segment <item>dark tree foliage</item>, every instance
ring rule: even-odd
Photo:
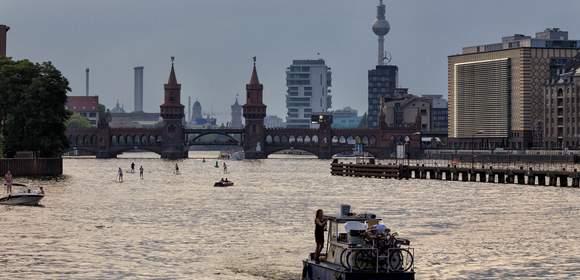
[[[65,124],[71,113],[64,108],[67,98],[67,93],[70,89],[67,79],[49,62],[39,63],[33,63],[27,60],[14,61],[8,58],[0,58],[0,133],[3,139],[4,147],[4,156],[11,157],[18,151],[37,151],[41,157],[49,157],[60,156],[64,150],[69,146],[65,134]]]

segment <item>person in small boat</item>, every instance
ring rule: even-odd
[[[131,169],[131,173],[134,173],[135,169],[135,164],[133,161],[130,166]]]
[[[11,194],[12,190],[12,179],[13,181],[12,175],[10,170],[8,170],[5,175],[4,179],[5,179],[6,190],[8,194]]]
[[[142,164],[139,169],[140,174],[140,178],[143,179],[143,175],[144,171]]]
[[[118,169],[118,178],[117,178],[119,182],[123,182],[123,172],[120,166]]]
[[[315,260],[318,264],[320,256],[322,250],[324,246],[324,233],[326,226],[327,219],[324,218],[322,209],[318,209],[316,212],[315,223],[315,241],[316,243]]]

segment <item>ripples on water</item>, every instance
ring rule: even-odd
[[[329,161],[297,159],[274,159],[262,161],[228,161],[229,177],[237,185],[230,188],[213,188],[212,183],[224,176],[221,168],[213,168],[214,160],[203,163],[198,159],[180,161],[181,176],[172,175],[175,162],[156,159],[136,159],[137,168],[142,164],[145,169],[145,180],[140,180],[138,174],[125,174],[125,183],[115,183],[116,169],[120,166],[127,170],[132,159],[97,160],[93,159],[65,159],[64,164],[66,177],[61,180],[31,182],[45,187],[47,194],[42,203],[46,207],[16,207],[0,206],[0,259],[2,279],[91,279],[146,278],[185,279],[300,279],[301,261],[313,248],[313,216],[317,207],[332,213],[337,212],[340,203],[349,203],[358,212],[369,211],[385,218],[385,223],[403,236],[411,238],[416,254],[417,279],[506,279],[510,278],[569,279],[580,277],[580,189],[415,180],[404,181],[335,177],[329,176]]]

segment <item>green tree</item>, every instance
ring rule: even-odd
[[[39,63],[33,63],[27,60],[14,61],[9,58],[0,58],[0,133],[4,140],[4,155],[11,158],[18,151],[37,151],[41,157],[49,157],[60,156],[68,144],[65,134],[65,123],[71,113],[65,109],[67,94],[70,89],[67,79],[49,62]]]
[[[83,116],[78,113],[73,113],[69,119],[67,120],[66,125],[67,128],[87,128],[91,127],[91,123],[90,122],[87,118]]]

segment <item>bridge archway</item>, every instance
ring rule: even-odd
[[[292,155],[301,157],[306,156],[314,158],[318,158],[317,151],[313,150],[315,149],[310,149],[306,147],[285,147],[283,148],[278,148],[268,151],[267,152],[267,158],[269,158],[284,157],[285,155],[292,156]]]
[[[237,139],[233,136],[229,134],[225,133],[215,132],[210,132],[206,133],[202,133],[193,135],[188,135],[188,139],[187,144],[190,145],[234,145],[238,146],[241,145],[241,139]]]

